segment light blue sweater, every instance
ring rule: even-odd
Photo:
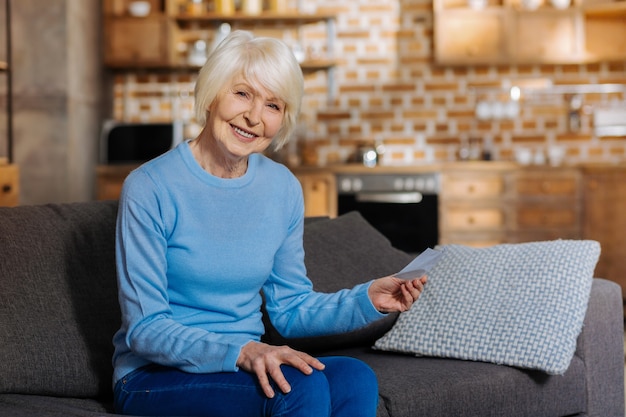
[[[332,294],[315,293],[306,274],[302,242],[303,226],[303,198],[299,182],[287,168],[259,154],[251,155],[245,176],[233,179],[224,179],[210,175],[197,164],[187,142],[134,170],[125,181],[120,201],[117,225],[116,248],[119,295],[123,324],[114,337],[114,382],[135,369],[150,363],[156,363],[195,373],[237,371],[236,362],[242,346],[251,341],[258,341],[264,331],[260,310],[262,289],[272,324],[285,336],[297,337],[337,333],[356,329],[384,316],[373,307],[367,293],[370,282]]]

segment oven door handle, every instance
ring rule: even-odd
[[[390,203],[397,204],[401,204],[420,203],[424,196],[419,192],[380,192],[376,193],[372,192],[370,193],[358,193],[354,196],[358,202]]]

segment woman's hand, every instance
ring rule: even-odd
[[[287,346],[274,346],[263,343],[252,341],[243,346],[237,362],[237,366],[246,371],[256,374],[260,384],[265,394],[269,398],[274,398],[274,391],[271,387],[269,377],[273,380],[284,394],[290,392],[291,388],[288,382],[284,376],[280,367],[283,364],[291,366],[299,370],[305,374],[310,376],[314,369],[323,370],[325,366],[319,360],[303,352],[297,351]]]
[[[412,280],[405,280],[391,276],[376,279],[370,286],[368,292],[370,298],[374,306],[381,312],[388,313],[397,311],[402,312],[407,311],[418,298],[422,292],[427,281],[426,275]]]

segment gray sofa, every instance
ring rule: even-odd
[[[116,295],[114,260],[114,225],[117,207],[116,202],[87,202],[70,204],[0,208],[0,416],[102,416],[111,414],[111,339],[120,321]],[[285,340],[269,325],[265,339],[272,343],[287,343],[319,355],[339,354],[357,357],[369,363],[378,375],[380,387],[379,416],[405,417],[430,416],[575,416],[624,417],[624,362],[622,300],[619,286],[606,280],[595,279],[582,333],[579,337],[575,356],[565,376],[557,376],[486,363],[410,356],[370,350],[373,342],[390,328],[396,316],[391,315],[378,323],[345,335],[307,339]],[[413,257],[395,249],[356,212],[333,219],[309,219],[305,229],[306,264],[317,290],[333,291],[370,278],[397,272]]]

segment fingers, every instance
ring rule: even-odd
[[[276,387],[283,393],[289,393],[292,388],[282,372],[281,365],[289,365],[299,370],[306,375],[310,375],[314,369],[320,370],[324,370],[324,364],[317,359],[303,352],[297,351],[287,346],[271,346],[266,344],[252,342],[248,345],[244,346],[245,354],[240,356],[240,366],[244,369],[254,373],[255,374],[264,393],[268,398],[272,398],[276,395],[270,381],[273,381]]]
[[[409,281],[405,281],[401,286],[401,289],[403,301],[404,311],[408,310],[411,306],[419,297],[423,291],[425,284],[427,281],[427,277],[423,275],[423,277]]]
[[[258,380],[262,390],[267,398],[272,398],[276,395],[270,383],[269,377],[268,377],[267,373],[261,371],[257,371],[256,374]]]

